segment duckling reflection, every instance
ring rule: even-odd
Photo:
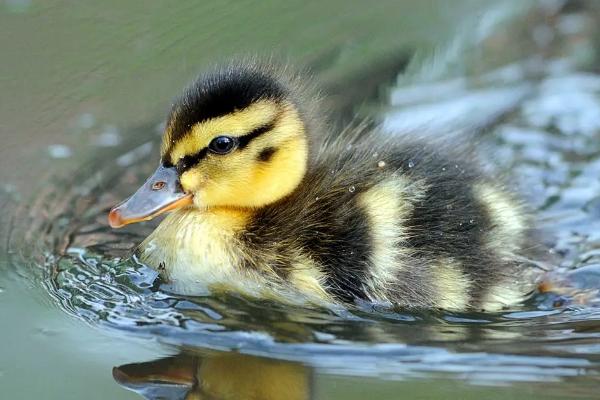
[[[241,399],[269,400],[276,399],[303,400],[311,398],[312,370],[301,364],[233,353],[205,353],[183,352],[175,356],[152,361],[122,365],[113,369],[113,377],[121,385],[138,393],[146,399],[183,399],[187,400],[204,399],[216,400]]]

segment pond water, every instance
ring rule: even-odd
[[[223,3],[85,2],[6,0],[0,6],[0,38],[5,56],[0,71],[4,91],[0,109],[1,154],[0,219],[0,340],[0,393],[7,398],[251,398],[250,390],[260,390],[260,398],[322,399],[537,398],[596,398],[600,377],[600,82],[598,58],[600,7],[589,1],[481,1],[379,2],[370,5],[333,1],[315,3],[241,2]],[[131,251],[156,225],[150,222],[115,232],[107,227],[106,211],[135,188],[155,167],[164,112],[172,96],[203,67],[228,56],[252,53],[279,55],[314,71],[314,77],[330,95],[327,100],[343,124],[352,115],[371,116],[389,132],[418,131],[425,135],[470,136],[490,170],[510,174],[535,213],[543,249],[528,268],[551,283],[549,290],[514,309],[496,313],[393,312],[364,303],[353,309],[306,309],[230,295],[183,297],[155,281],[156,273],[130,257]]]

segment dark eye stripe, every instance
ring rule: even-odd
[[[177,163],[176,168],[179,175],[180,175],[194,166],[198,164],[201,160],[205,158],[208,152],[208,148],[205,147],[198,152],[192,155],[187,155],[180,159]]]
[[[276,119],[266,124],[256,128],[249,133],[238,138],[238,148],[242,149],[246,147],[252,140],[256,138],[273,129],[276,123]]]
[[[208,147],[206,147],[192,155],[187,155],[180,159],[175,166],[179,175],[183,173],[196,165],[208,155]],[[245,148],[252,140],[271,130],[275,127],[278,118],[275,118],[274,120],[266,124],[256,128],[249,133],[243,136],[237,137],[238,143],[238,148],[241,149]],[[167,167],[167,163],[162,163],[166,165]]]

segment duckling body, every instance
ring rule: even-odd
[[[163,141],[161,168],[177,172],[178,196],[186,202],[175,209],[139,247],[141,260],[156,268],[183,292],[199,284],[215,289],[234,290],[256,296],[288,299],[298,295],[311,301],[352,302],[357,299],[382,302],[409,308],[496,309],[521,299],[523,288],[516,284],[520,273],[517,258],[527,237],[527,221],[519,201],[502,186],[484,175],[469,152],[449,149],[446,142],[422,142],[417,138],[395,137],[372,130],[332,138],[320,122],[310,120],[311,108],[298,100],[292,84],[266,68],[232,66],[198,79],[174,105]],[[128,222],[121,205],[111,216],[115,226]],[[153,177],[145,185],[157,183]]]

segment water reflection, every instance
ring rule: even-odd
[[[331,399],[326,393],[338,382],[351,388],[337,398],[347,400],[362,399],[371,392],[380,394],[381,398],[413,399],[415,391],[429,398],[463,399],[467,398],[558,399],[575,394],[580,398],[594,398],[596,393],[597,375],[582,380],[582,369],[590,365],[583,360],[549,357],[542,362],[532,363],[528,357],[476,354],[465,354],[457,356],[441,353],[431,353],[421,367],[421,372],[403,373],[405,366],[411,363],[411,357],[406,357],[391,368],[385,382],[378,382],[378,387],[369,388],[374,382],[370,377],[382,375],[369,370],[375,361],[369,357],[355,357],[344,362],[363,365],[360,374],[348,374],[341,362],[321,362],[315,367],[300,363],[229,352],[227,353],[187,348],[174,356],[143,362],[130,363],[113,368],[113,378],[122,386],[148,399],[210,399],[215,400],[244,399],[267,400],[281,399],[304,400],[321,398]],[[450,374],[457,374],[463,381],[477,384],[471,388],[448,383]],[[430,387],[431,383],[418,383],[423,373],[436,371],[436,384]],[[511,389],[487,389],[479,385],[502,384],[511,382]],[[388,358],[397,357],[396,351],[391,348],[380,350],[389,353]],[[338,376],[354,376],[350,383],[339,380]],[[387,388],[382,397],[381,388]]]
[[[146,399],[205,399],[220,400],[243,399],[268,400],[284,399],[295,400],[307,400],[311,398],[312,387],[311,369],[300,364],[233,353],[199,352],[181,352],[175,356],[152,361],[122,365],[113,369],[113,377],[121,385],[138,393]]]

